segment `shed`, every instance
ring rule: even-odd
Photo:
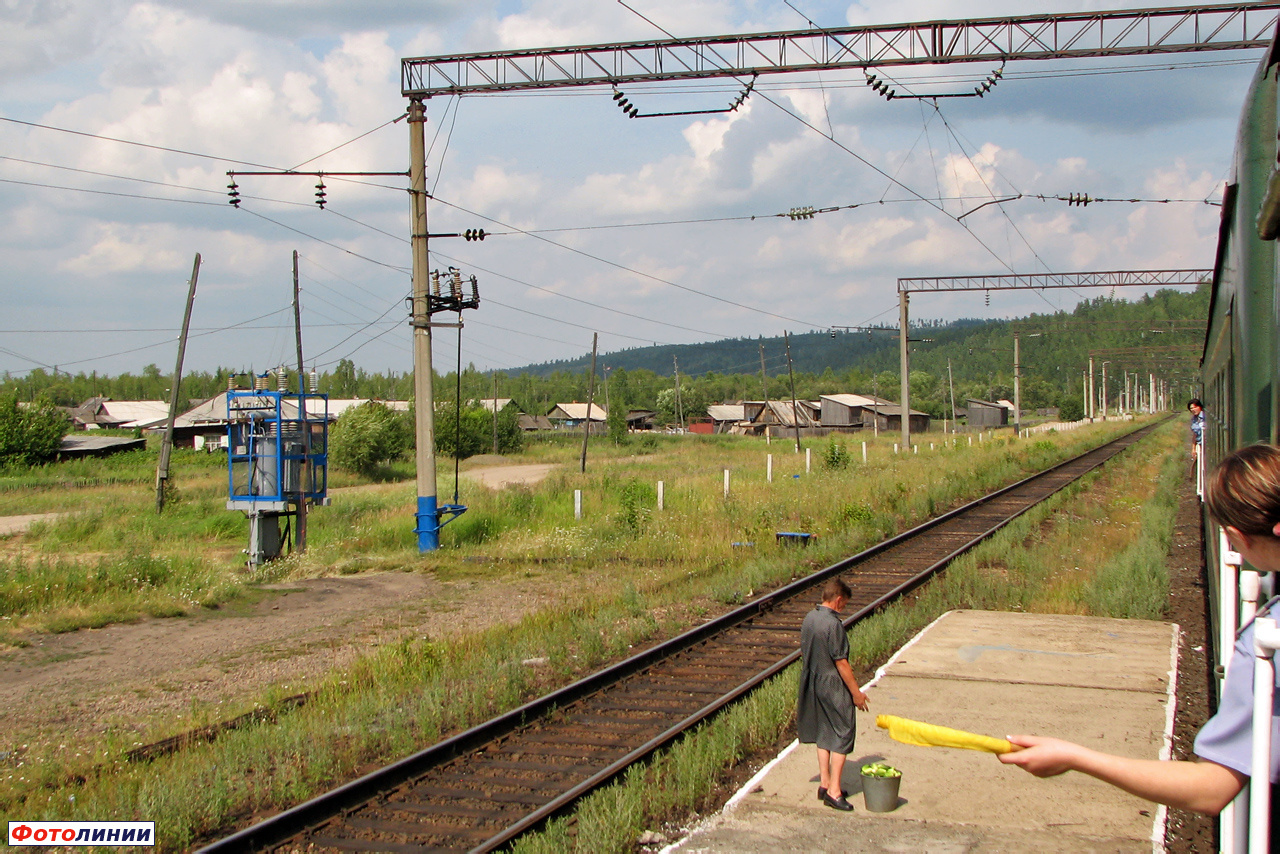
[[[655,429],[655,421],[656,413],[651,410],[629,410],[626,417],[627,429],[631,430],[646,431]]]
[[[740,404],[715,404],[708,406],[707,413],[714,427],[713,432],[718,434],[731,432],[734,427],[745,421],[745,405]]]
[[[820,396],[820,417],[822,426],[836,428],[871,428],[877,420],[877,414],[897,405],[888,400],[871,395],[849,394],[836,394]],[[880,418],[881,426],[886,422]]]
[[[555,428],[549,419],[545,416],[535,416],[524,413],[520,413],[517,417],[517,423],[521,430],[526,432],[543,431],[549,431]]]
[[[888,431],[901,430],[902,408],[898,403],[886,402],[877,404],[869,414],[878,424],[878,429]],[[909,410],[909,422],[910,430],[914,433],[922,433],[929,430],[931,422],[931,416],[927,413],[915,410]]]
[[[966,400],[967,406],[967,422],[970,427],[978,429],[984,429],[1008,425],[1009,409],[999,403],[971,398]]]

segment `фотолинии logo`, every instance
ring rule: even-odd
[[[15,846],[155,846],[155,821],[8,821],[7,845]]]

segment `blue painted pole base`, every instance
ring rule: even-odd
[[[416,523],[415,531],[418,536],[418,545],[420,553],[439,549],[439,519],[436,496],[419,496],[417,504]]]

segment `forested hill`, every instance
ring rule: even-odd
[[[1032,316],[1009,321],[960,320],[944,324],[912,325],[911,339],[928,339],[913,343],[911,370],[945,374],[950,359],[955,379],[1012,378],[1014,332],[1018,332],[1023,376],[1054,378],[1069,368],[1086,371],[1091,350],[1097,353],[1096,364],[1106,361],[1126,362],[1129,371],[1186,374],[1198,361],[1209,297],[1207,285],[1193,293],[1164,290],[1132,302],[1107,296],[1080,303],[1074,311]],[[773,376],[787,371],[786,342],[782,336],[730,339],[700,344],[643,347],[601,354],[597,361],[597,375],[603,375],[603,369],[646,370],[671,377],[677,362],[681,375],[695,378],[706,373],[760,375],[762,349],[767,374]],[[898,332],[895,326],[868,332],[805,332],[790,335],[791,354],[795,371],[809,374],[896,371],[899,367]],[[531,365],[503,372],[508,376],[548,377],[557,372],[575,374],[589,370],[590,353],[578,358]],[[1143,354],[1110,352],[1135,348],[1147,351]]]

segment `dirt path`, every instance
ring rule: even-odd
[[[522,465],[493,466],[461,472],[462,476],[473,479],[490,488],[499,489],[511,484],[533,484],[541,481],[557,466],[553,464],[526,464]]]
[[[0,536],[7,536],[25,532],[32,524],[42,521],[51,521],[65,514],[55,513],[44,513],[13,516],[0,516]]]
[[[553,600],[554,583],[523,577],[519,588],[510,590],[507,606],[498,612],[473,590],[477,582],[441,582],[426,574],[392,572],[274,584],[257,603],[186,618],[155,619],[92,630],[34,636],[30,647],[0,649],[0,681],[5,687],[0,704],[0,751],[16,735],[47,728],[65,739],[113,730],[151,738],[165,721],[181,722],[200,707],[235,706],[274,684],[300,690],[317,677],[377,646],[407,636],[447,637],[479,630],[499,622],[512,622]]]

